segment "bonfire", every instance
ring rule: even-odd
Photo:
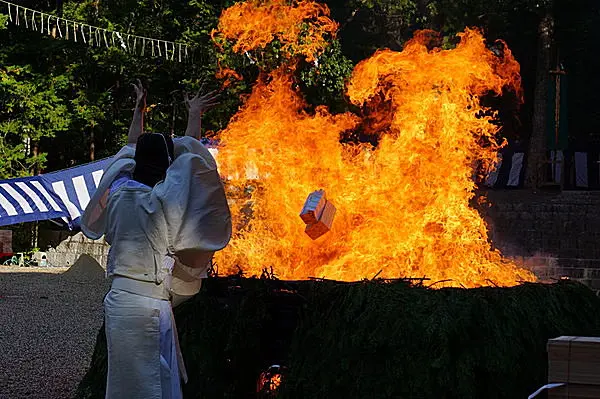
[[[264,267],[272,267],[279,278],[295,280],[313,277],[350,281],[376,277],[387,278],[425,277],[454,286],[473,287],[490,285],[509,286],[536,278],[504,257],[489,242],[486,223],[470,205],[478,174],[494,166],[503,141],[499,138],[495,112],[480,103],[483,96],[511,91],[521,96],[520,66],[504,43],[497,46],[501,51],[492,52],[479,30],[465,29],[455,49],[443,50],[435,46],[435,32],[421,31],[399,52],[382,49],[356,66],[346,87],[347,100],[361,108],[361,113],[332,114],[323,106],[310,111],[294,83],[294,72],[299,60],[315,62],[327,46],[327,38],[335,37],[338,25],[330,19],[327,6],[309,1],[292,3],[279,0],[266,2],[252,1],[240,3],[224,11],[212,39],[244,55],[260,51],[277,39],[286,55],[278,69],[262,72],[250,96],[220,135],[221,143],[218,160],[231,192],[250,193],[232,204],[235,234],[230,246],[216,256],[221,272],[237,272],[241,267],[247,275],[260,275]],[[308,194],[322,188],[338,209],[331,231],[313,242],[304,232],[304,225],[298,215]],[[378,145],[348,143],[341,139],[360,129],[378,137]],[[260,184],[249,191],[248,166],[260,178]],[[218,76],[238,76],[234,71],[223,71]]]

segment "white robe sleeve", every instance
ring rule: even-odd
[[[81,220],[81,228],[83,233],[89,238],[96,240],[100,238],[105,234],[106,226],[106,207],[111,185],[118,176],[122,173],[133,173],[135,166],[134,156],[135,156],[135,145],[127,145],[118,152],[104,172],[101,180],[88,205],[85,210]]]
[[[216,162],[206,147],[192,137],[183,137],[174,140],[175,160],[168,170],[165,180],[154,188],[153,192],[161,203],[167,225],[169,248],[170,253],[178,257],[186,266],[194,268],[205,268],[215,252],[224,248],[230,240],[232,228],[230,212],[223,185],[217,170]]]
[[[158,185],[154,191],[161,202],[167,225],[169,244],[169,250],[176,258],[171,277],[170,287],[174,307],[190,298],[200,290],[202,278],[206,278],[206,273],[214,253],[227,245],[231,236],[231,217],[222,182],[218,173],[216,163],[209,151],[198,140],[188,137],[184,137],[174,140],[175,160],[168,171],[164,182]]]
[[[169,286],[172,297],[172,301],[173,307],[175,307],[191,298],[200,291],[203,278],[206,278],[206,270],[199,268],[193,268],[183,265],[179,260],[175,260],[175,264],[170,277],[170,281]]]

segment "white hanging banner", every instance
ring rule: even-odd
[[[112,47],[119,48],[125,52],[137,55],[146,56],[146,43],[152,47],[151,56],[156,57],[163,57],[169,61],[184,62],[188,60],[188,44],[156,39],[109,30],[66,19],[21,6],[4,0],[0,0],[0,13],[7,14],[9,22],[18,26],[22,25],[21,19],[25,21],[25,27],[37,32],[39,20],[39,32],[57,38],[68,40],[72,40],[77,43],[78,39],[87,45],[99,47],[103,45],[107,48]],[[139,41],[142,46],[137,46]],[[64,34],[61,25],[64,27]],[[110,35],[110,40],[106,37]],[[174,55],[178,51],[178,56]]]

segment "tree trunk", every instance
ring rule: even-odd
[[[30,231],[31,237],[30,244],[31,248],[38,248],[39,225],[39,221],[35,221],[31,226],[31,233]],[[32,148],[32,154],[36,159],[39,154],[39,141],[33,141]],[[40,175],[40,170],[37,161],[31,172],[35,176]]]
[[[56,7],[57,15],[61,17],[63,16],[63,0],[56,0]]]
[[[551,67],[553,32],[554,34],[554,21],[551,8],[550,6],[541,19],[539,25],[538,32],[539,36],[538,41],[537,72],[534,99],[534,103],[532,129],[529,146],[529,150],[528,165],[526,171],[525,182],[525,186],[529,188],[536,188],[541,184],[543,179],[544,165],[546,157],[546,128],[549,73]]]
[[[176,101],[174,97],[173,96],[172,105],[172,117],[170,129],[170,136],[173,138],[175,134],[176,113]]]
[[[34,158],[38,158],[37,157],[39,154],[39,143],[38,141],[34,141],[32,147],[32,154]],[[37,162],[34,165],[33,169],[31,171],[33,176],[34,175],[39,175],[40,171]]]
[[[90,156],[90,161],[94,161],[95,159],[95,138],[93,128],[91,128],[90,135],[90,144],[89,148]]]

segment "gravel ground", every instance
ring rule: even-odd
[[[23,398],[48,399],[63,399],[72,397],[79,382],[88,368],[95,342],[96,335],[102,324],[103,313],[102,300],[109,287],[99,265],[84,265],[77,268],[76,264],[69,270],[62,268],[11,268],[0,265],[0,399],[19,399]]]

